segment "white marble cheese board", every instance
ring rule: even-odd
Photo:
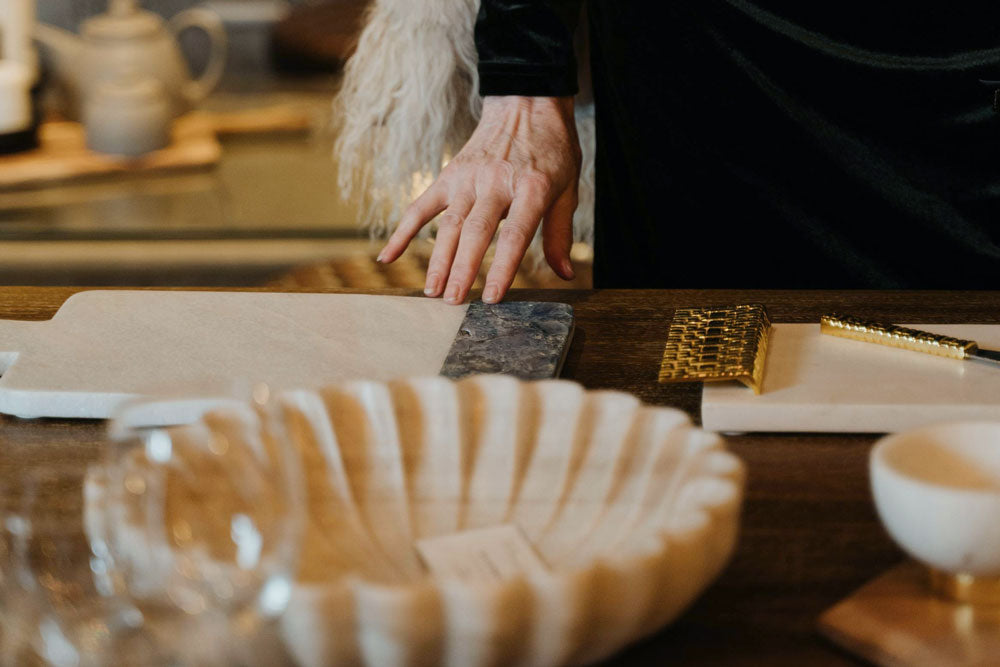
[[[454,378],[470,372],[501,372],[531,379],[555,376],[572,332],[572,309],[564,304],[532,303],[451,306],[437,299],[375,295],[235,292],[94,290],[77,293],[68,299],[50,321],[0,320],[0,413],[21,417],[108,418],[124,400],[145,396],[232,397],[246,399],[262,382],[271,390],[314,387],[359,378],[384,381],[400,377],[445,374]]]
[[[730,432],[894,432],[937,422],[963,420],[1000,420],[1000,365],[979,361],[951,359],[821,334],[817,324],[774,324],[771,332],[761,395],[757,395],[737,383],[706,383],[702,400],[702,423],[707,430]],[[975,341],[986,349],[1000,349],[1000,325],[952,324],[908,324],[904,326]]]

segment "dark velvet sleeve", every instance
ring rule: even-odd
[[[475,40],[479,58],[480,95],[571,96],[578,92],[577,71],[573,43],[573,35],[580,11],[581,0],[481,0],[475,31]]]

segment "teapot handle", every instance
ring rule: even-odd
[[[204,71],[200,77],[188,83],[184,90],[184,95],[193,106],[207,96],[217,85],[225,69],[227,44],[227,35],[222,19],[215,13],[205,8],[191,8],[175,15],[169,22],[170,27],[176,38],[185,30],[192,28],[202,29],[210,39],[210,57]]]

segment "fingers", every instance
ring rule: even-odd
[[[399,257],[419,230],[443,210],[447,205],[446,190],[439,182],[435,182],[406,209],[396,229],[379,255],[377,261],[385,263],[391,263]]]
[[[437,237],[427,270],[425,294],[432,297],[444,295],[445,301],[455,304],[464,302],[479,273],[480,267],[501,219],[506,216],[507,220],[500,232],[493,264],[487,276],[482,300],[492,304],[503,298],[515,278],[518,267],[543,216],[543,246],[546,258],[556,273],[567,280],[575,277],[569,255],[572,242],[572,219],[577,201],[576,188],[572,185],[553,202],[553,184],[548,173],[530,167],[518,175],[511,162],[495,161],[487,165],[460,172],[461,178],[439,179],[406,209],[397,228],[378,257],[378,261],[388,263],[396,260],[424,225],[440,214]]]
[[[438,297],[443,293],[459,243],[463,223],[473,206],[473,199],[471,195],[457,198],[440,216],[438,220],[438,228],[432,253],[428,265],[424,292],[427,296]]]
[[[577,205],[577,193],[575,187],[566,190],[552,205],[544,217],[542,234],[544,254],[548,263],[555,273],[565,280],[572,280],[575,276],[570,257],[573,237],[573,215]]]
[[[534,180],[525,180],[520,185],[507,217],[499,231],[494,259],[487,277],[482,298],[485,303],[495,303],[501,300],[514,280],[519,265],[532,239],[545,210],[548,188],[547,184]]]
[[[463,223],[459,243],[451,269],[444,297],[447,302],[454,304],[463,303],[477,275],[484,256],[492,240],[495,231],[510,203],[510,199],[500,188],[490,188],[480,195]]]

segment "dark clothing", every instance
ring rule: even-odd
[[[1000,122],[991,109],[992,91],[978,80],[1000,78],[1000,15],[994,2],[972,1],[954,4],[858,1],[738,0],[587,0],[597,126],[595,283],[603,287],[710,287],[931,288],[1000,289]],[[570,34],[580,3],[568,0],[482,0],[476,31],[482,94],[568,95],[576,89]]]

